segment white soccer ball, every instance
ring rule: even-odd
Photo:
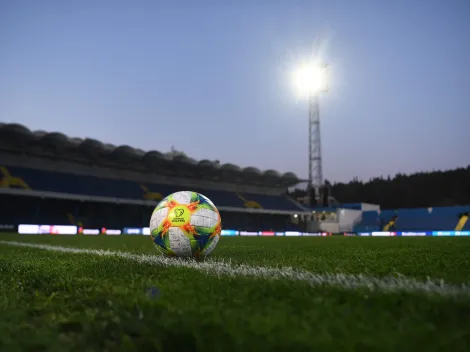
[[[150,222],[151,237],[157,249],[164,254],[169,256],[186,257],[193,257],[198,258],[207,256],[213,251],[219,241],[221,230],[221,218],[218,210],[211,200],[203,195],[195,192],[187,191],[181,191],[172,194],[163,199],[156,207],[153,212]]]

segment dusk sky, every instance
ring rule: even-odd
[[[308,103],[295,96],[290,77],[296,65],[309,55],[315,39],[324,38],[322,57],[331,67],[330,92],[321,97],[322,141],[324,177],[332,181],[348,181],[355,177],[366,179],[374,176],[467,166],[470,162],[470,0],[410,0],[306,1],[286,0],[194,1],[0,0],[0,122],[21,123],[34,130],[57,131],[73,137],[88,137],[112,144],[168,152],[172,145],[194,159],[209,159],[283,172],[290,171],[307,178]]]

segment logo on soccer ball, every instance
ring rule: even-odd
[[[169,217],[170,220],[172,225],[176,226],[180,226],[185,225],[189,223],[191,214],[190,213],[186,206],[182,205],[177,205],[170,214]]]

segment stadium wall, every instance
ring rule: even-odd
[[[353,230],[354,226],[356,226],[361,220],[362,215],[362,211],[360,210],[348,209],[337,209],[338,219],[339,219],[338,226],[338,231],[341,232],[349,232]]]
[[[339,236],[352,237],[356,236],[363,237],[436,237],[453,237],[470,236],[470,231],[443,231],[421,232],[371,232],[365,233],[343,232],[339,233],[317,232],[282,231],[283,232],[265,231],[241,231],[229,229],[223,229],[220,236],[224,236],[277,237],[320,237]],[[87,228],[70,225],[54,225],[32,224],[21,224],[17,227],[6,225],[0,225],[0,235],[3,229],[7,229],[6,233],[11,234],[14,230],[20,235],[79,235],[90,236],[103,235],[110,236],[129,235],[133,236],[137,235],[150,236],[150,229],[147,227],[136,227],[119,229],[103,228]]]
[[[307,227],[308,231],[317,232],[317,231],[324,232],[338,233],[341,232],[351,232],[355,226],[361,221],[362,210],[350,209],[337,208],[335,209],[330,209],[326,210],[333,218],[322,220],[318,220],[318,217],[312,216],[312,219],[308,221]],[[315,211],[319,211],[318,209]]]

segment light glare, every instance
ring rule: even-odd
[[[294,72],[294,84],[296,89],[299,96],[307,96],[321,92],[327,90],[327,68],[324,66],[311,64],[309,65],[304,65]]]

